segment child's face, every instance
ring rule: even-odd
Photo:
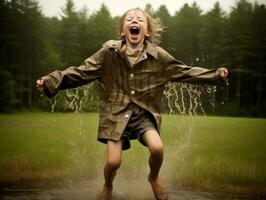
[[[147,19],[143,12],[139,10],[131,10],[126,15],[123,27],[122,35],[124,35],[126,39],[126,41],[130,43],[131,45],[135,46],[143,43],[145,36],[148,37],[149,35],[147,31],[148,27],[147,23]]]

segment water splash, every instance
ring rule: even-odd
[[[164,93],[161,102],[162,109],[162,113],[174,115],[205,115],[213,112],[215,108],[216,96],[215,94],[217,89],[216,86],[202,85],[195,85],[183,83],[168,83],[165,87]],[[51,112],[60,111],[83,112],[97,112],[99,104],[98,89],[98,84],[94,82],[94,83],[83,86],[78,88],[65,90],[58,93],[56,97],[50,100]],[[227,86],[229,84],[227,81]]]
[[[172,117],[176,119],[177,125],[173,131],[171,138],[172,138],[171,143],[166,146],[167,150],[164,167],[165,177],[170,181],[177,181],[175,180],[171,180],[175,177],[182,177],[184,172],[186,171],[185,166],[186,161],[193,147],[193,135],[197,126],[193,116],[197,115],[201,115],[206,116],[206,115],[214,112],[216,101],[215,95],[217,88],[216,86],[202,85],[196,85],[181,83],[171,83],[167,84],[164,92],[164,96],[162,100],[162,105],[164,113],[168,114],[173,115]]]
[[[53,112],[59,111],[60,112],[64,111],[67,112],[97,112],[98,110],[99,101],[98,92],[98,84],[99,83],[95,82],[78,88],[72,89],[63,90],[58,93],[55,97],[51,99],[43,98],[43,96],[42,95],[39,101],[39,102],[41,106],[50,108],[50,111]]]
[[[57,101],[56,96],[54,99],[50,101],[51,105],[51,112],[53,113],[55,111],[55,107],[57,103]]]
[[[203,85],[205,86],[180,83],[168,83],[165,88],[162,103],[163,112],[167,114],[192,115],[200,115],[198,114],[207,115],[206,110],[209,112],[214,110],[215,104],[215,98],[216,86],[211,86]]]

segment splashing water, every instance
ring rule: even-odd
[[[162,109],[162,113],[174,115],[205,115],[214,111],[215,105],[215,100],[216,86],[202,85],[195,85],[183,83],[168,83],[165,87],[164,93],[161,102]],[[73,89],[69,89],[59,93],[56,97],[50,100],[51,112],[55,112],[55,109],[76,112],[81,112],[85,111],[92,112],[97,112],[99,103],[98,90],[98,83],[93,83],[85,86]],[[227,86],[229,84],[227,81]]]
[[[168,83],[165,88],[164,95],[162,100],[162,104],[163,110],[165,114],[175,115],[178,125],[173,133],[172,137],[171,144],[166,145],[167,151],[165,158],[165,162],[164,166],[163,171],[167,180],[172,181],[177,181],[172,179],[175,177],[182,177],[184,172],[186,171],[185,167],[185,163],[188,156],[192,149],[193,145],[193,134],[197,125],[195,123],[194,118],[188,116],[196,115],[202,115],[204,116],[210,113],[213,113],[215,108],[215,100],[216,86],[202,85],[196,85],[181,83]],[[177,117],[181,115],[182,116],[186,116],[188,117]],[[177,137],[178,134],[181,137]]]
[[[197,115],[201,114],[206,115],[206,107],[208,112],[213,111],[215,106],[215,97],[216,87],[214,86],[185,84],[186,83],[168,83],[165,88],[164,95],[162,100],[162,104],[163,112],[167,114],[191,115]]]
[[[55,97],[53,101],[52,99],[50,103],[51,103],[51,112],[54,112],[56,104],[57,104],[57,99]]]
[[[98,94],[97,89],[98,91],[98,86],[97,82],[96,82],[77,88],[64,90],[59,92],[57,95],[48,102],[50,104],[51,108],[51,112],[59,111],[80,112],[86,111],[87,112],[97,112],[98,110],[99,101]],[[44,97],[42,103],[47,104],[47,102]]]

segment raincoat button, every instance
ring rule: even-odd
[[[133,78],[134,76],[134,74],[130,74],[130,77]]]
[[[134,95],[135,93],[134,89],[133,91],[132,89],[131,94]]]
[[[126,114],[125,117],[128,118],[129,116],[129,114]]]

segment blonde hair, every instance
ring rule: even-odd
[[[164,27],[160,19],[161,18],[156,17],[156,18],[152,16],[147,12],[139,8],[134,8],[125,12],[120,19],[118,25],[118,36],[119,38],[124,40],[124,36],[122,35],[124,23],[126,16],[130,11],[142,11],[147,20],[148,29],[149,37],[146,37],[146,41],[147,40],[154,44],[159,44],[160,42],[161,35],[164,29]]]

